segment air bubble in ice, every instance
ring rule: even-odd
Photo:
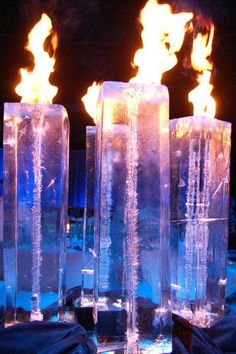
[[[179,179],[178,188],[186,187],[184,186],[186,185],[183,179],[181,177],[180,181]]]

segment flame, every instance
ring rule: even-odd
[[[93,119],[95,124],[96,124],[96,107],[99,94],[102,84],[100,83],[93,82],[93,83],[88,89],[86,95],[81,98],[83,99],[81,99],[87,112]]]
[[[50,56],[44,49],[44,45],[46,38],[52,34],[52,24],[51,20],[47,15],[43,13],[41,19],[34,27],[31,31],[28,36],[29,41],[26,49],[32,53],[34,57],[34,67],[33,71],[29,71],[26,69],[20,69],[22,81],[16,88],[16,93],[20,96],[22,96],[21,103],[52,103],[53,98],[57,93],[57,87],[53,86],[49,83],[49,76],[54,70],[55,58]],[[57,46],[57,36],[54,34],[51,39],[51,45],[54,53]]]
[[[143,48],[137,51],[134,57],[134,65],[138,67],[138,72],[136,76],[129,81],[133,82],[146,83],[161,83],[163,73],[173,68],[177,63],[177,58],[175,53],[179,51],[182,45],[187,28],[187,24],[193,17],[193,13],[185,13],[173,14],[170,6],[166,4],[160,4],[155,0],[149,0],[141,12],[140,21],[143,27],[142,35]]]
[[[175,53],[179,51],[183,42],[186,30],[186,25],[193,17],[193,13],[186,13],[172,14],[171,8],[168,4],[161,5],[155,0],[149,0],[141,12],[141,16],[140,20],[143,27],[142,36],[143,48],[137,51],[134,58],[134,65],[139,68],[137,75],[129,81],[140,83],[161,83],[162,74],[175,66],[177,62],[177,58]],[[86,110],[96,124],[96,105],[100,89],[101,89],[101,84],[94,82],[92,86],[89,87],[87,93],[82,99]]]
[[[211,54],[212,50],[212,46],[214,35],[214,27],[212,24],[207,34],[198,33],[197,37],[193,40],[193,47],[191,55],[191,61],[193,69],[198,72],[197,81],[199,84],[196,88],[189,93],[188,97],[189,101],[193,104],[194,108],[194,115],[201,115],[210,117],[214,119],[216,109],[216,105],[215,101],[211,95],[212,90],[213,86],[210,82],[213,66],[212,62],[208,59]]]

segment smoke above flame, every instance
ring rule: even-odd
[[[193,14],[185,12],[176,14],[173,14],[171,8],[168,4],[160,4],[155,0],[149,0],[141,12],[140,21],[143,27],[142,38],[143,47],[136,52],[134,58],[134,64],[138,69],[137,75],[129,81],[140,83],[153,83],[160,84],[163,73],[172,69],[177,63],[177,59],[176,54],[181,48],[187,28],[187,23],[193,18]]]
[[[81,99],[87,112],[93,119],[95,124],[96,124],[96,107],[99,94],[102,84],[100,83],[93,82],[93,84],[89,87],[88,87],[86,95],[81,98],[83,99]]]
[[[26,69],[20,69],[21,77],[22,80],[16,88],[16,93],[22,97],[21,102],[24,103],[39,103],[46,104],[51,103],[58,90],[57,88],[49,83],[49,79],[50,75],[54,70],[55,59],[54,56],[50,56],[44,49],[45,40],[51,35],[51,46],[54,54],[57,47],[57,36],[52,33],[52,21],[44,12],[40,20],[31,31],[28,36],[29,41],[26,47],[26,49],[32,53],[34,58],[34,67],[33,71],[29,71]]]
[[[213,65],[209,58],[212,52],[212,47],[214,36],[214,26],[215,25],[211,24],[210,28],[206,34],[198,33],[196,37],[193,42],[193,47],[191,55],[191,61],[192,67],[197,73],[197,81],[199,85],[189,93],[188,97],[189,101],[193,104],[195,116],[201,115],[206,116],[213,118],[215,117],[216,105],[215,101],[211,95],[213,87],[210,83],[211,75],[213,69]]]

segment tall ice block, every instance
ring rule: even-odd
[[[94,251],[93,253],[94,245],[94,198],[95,176],[95,150],[96,130],[96,126],[86,126],[86,172],[85,195],[84,217],[83,224],[83,257],[82,278],[81,301],[81,307],[93,307],[93,287],[94,265]]]
[[[85,197],[83,221],[83,242],[82,265],[81,274],[82,278],[81,295],[79,298],[74,301],[78,322],[88,331],[92,331],[94,328],[93,312],[94,300],[94,198],[95,176],[95,150],[96,130],[96,126],[86,126],[86,168],[85,191]]]
[[[172,265],[172,291],[173,311],[187,319],[193,324],[203,327],[208,327],[222,315],[224,311],[226,278],[229,198],[230,164],[231,130],[231,124],[219,120],[202,117],[187,117],[170,121],[170,165],[171,195],[171,243]]]
[[[172,351],[171,336],[171,323],[169,259],[169,111],[168,91],[164,86],[114,82],[104,82],[98,105],[95,206],[95,252],[96,256],[95,279],[95,314],[98,351],[106,351],[125,348],[127,354],[139,353],[168,353]]]
[[[52,320],[63,319],[63,311],[65,291],[65,233],[67,216],[68,173],[69,129],[69,123],[65,109],[59,105],[37,105],[13,103],[6,103],[4,107],[4,272],[6,292],[6,303],[5,324],[10,325],[16,322],[25,322],[35,320]]]

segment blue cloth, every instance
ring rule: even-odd
[[[70,324],[37,322],[37,321],[26,324],[20,324],[0,330],[0,353],[3,354],[78,354],[92,354],[97,352],[94,344],[88,337],[82,326]]]
[[[174,348],[173,353],[188,354],[223,354],[221,353],[229,354],[236,353],[236,314],[229,314],[223,317],[218,321],[211,327],[207,329],[198,328],[198,327],[190,325],[189,322],[178,316],[173,314],[173,319],[174,323],[173,330],[173,336]]]
[[[92,354],[97,352],[94,344],[88,337],[82,326],[78,325],[54,323],[33,322],[26,324],[22,324],[9,327],[0,331],[0,354]],[[173,314],[173,354],[231,354],[236,353],[236,314],[229,313],[208,329],[204,329],[193,326],[187,321],[180,317]]]

